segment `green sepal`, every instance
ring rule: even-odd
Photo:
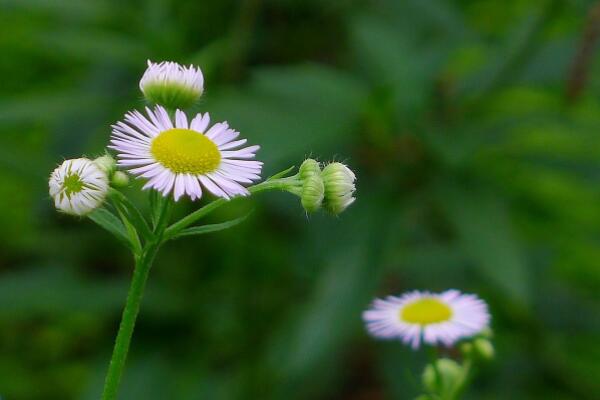
[[[221,223],[213,224],[209,224],[201,226],[197,226],[191,227],[184,229],[172,237],[172,239],[187,236],[199,235],[204,234],[221,231],[235,226],[246,220],[251,213],[251,212],[243,216],[229,221]]]

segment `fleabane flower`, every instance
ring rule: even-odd
[[[355,186],[356,175],[345,165],[338,162],[333,162],[323,168],[321,175],[324,185],[324,200],[323,205],[326,210],[336,215],[341,213],[355,201],[354,193],[356,189]]]
[[[385,339],[398,339],[416,350],[422,342],[433,345],[438,343],[449,347],[462,338],[472,336],[487,328],[490,320],[487,304],[474,295],[468,294],[462,294],[456,290],[448,290],[439,294],[427,292],[411,291],[399,297],[389,296],[385,299],[376,299],[371,308],[363,313],[363,318],[371,335]]]
[[[166,110],[160,106],[156,106],[153,110],[146,108],[147,117],[135,110],[125,115],[124,121],[113,125],[110,147],[118,152],[118,165],[127,169],[131,174],[148,179],[143,189],[152,188],[162,193],[165,197],[172,192],[176,201],[186,194],[193,200],[201,198],[204,188],[216,196],[228,199],[238,195],[244,196],[250,194],[242,184],[248,184],[260,178],[262,162],[252,160],[260,146],[241,147],[246,143],[246,139],[235,140],[240,133],[230,128],[226,122],[216,123],[209,128],[210,119],[208,113],[198,114],[189,122],[185,112],[176,109],[174,123],[170,118]]]
[[[164,106],[169,109],[186,108],[192,105],[199,99],[203,92],[204,79],[200,68],[192,66],[186,67],[174,62],[168,62],[154,63],[148,60],[148,67],[145,72],[140,81],[140,88],[147,100],[152,103]]]
[[[86,158],[73,159],[66,160],[52,172],[49,181],[49,193],[53,198],[57,209],[68,214],[81,216],[87,214],[100,206],[104,201],[109,189],[109,180],[105,171],[93,161]]]

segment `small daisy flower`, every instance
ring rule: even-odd
[[[406,344],[411,345],[413,349],[417,349],[422,342],[433,345],[442,344],[449,347],[458,340],[462,338],[472,336],[487,328],[490,320],[487,304],[474,295],[468,294],[462,294],[456,290],[448,290],[439,294],[427,292],[412,291],[405,294],[400,297],[388,296],[385,300],[377,299],[373,302],[372,308],[363,313],[363,318],[371,335],[386,339],[399,339]]]
[[[186,67],[174,62],[168,62],[154,63],[148,60],[148,67],[141,79],[139,84],[140,88],[147,100],[155,104],[159,104],[171,109],[182,108],[186,108],[192,105],[199,99],[203,92],[204,79],[200,68],[192,66]]]
[[[118,152],[118,165],[127,169],[134,175],[149,179],[143,189],[152,188],[162,193],[165,197],[172,192],[176,201],[186,194],[193,200],[201,198],[204,188],[216,196],[228,199],[238,195],[244,196],[250,194],[242,184],[248,184],[260,178],[262,162],[252,160],[260,146],[241,147],[246,143],[246,139],[235,140],[240,133],[230,128],[226,122],[217,123],[208,129],[209,123],[209,113],[197,114],[189,123],[186,114],[178,109],[175,113],[175,123],[171,120],[166,110],[159,105],[152,110],[146,108],[147,117],[136,111],[125,114],[125,121],[113,125],[110,147]]]
[[[49,184],[49,193],[53,198],[57,209],[63,212],[74,215],[84,215],[99,207],[103,202],[109,190],[109,183],[107,175],[97,164],[90,160],[85,158],[80,158],[65,161],[51,173]]]

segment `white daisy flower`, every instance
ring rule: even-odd
[[[103,202],[109,189],[109,181],[107,175],[97,164],[90,160],[85,158],[80,158],[65,161],[51,173],[49,184],[49,193],[53,198],[57,209],[66,213],[74,215],[84,215],[99,207]]]
[[[399,339],[406,344],[411,345],[413,349],[417,349],[422,342],[433,345],[438,344],[450,346],[461,338],[472,336],[480,332],[488,326],[490,319],[487,304],[476,296],[469,294],[462,294],[456,290],[448,290],[439,294],[427,292],[412,291],[405,294],[400,297],[388,296],[385,300],[377,299],[373,302],[372,308],[363,313],[363,318],[371,335],[386,339]]]
[[[148,60],[148,67],[141,79],[139,86],[145,97],[152,103],[162,105],[170,109],[182,108],[186,108],[192,105],[199,99],[203,92],[204,77],[200,69],[191,65],[187,67],[174,62],[168,62],[154,63]]]
[[[260,146],[241,147],[246,143],[246,139],[235,140],[240,133],[230,128],[226,122],[216,123],[209,130],[209,113],[197,114],[189,123],[185,113],[179,110],[175,111],[175,123],[172,122],[166,110],[160,106],[156,106],[153,111],[146,107],[147,118],[136,110],[125,114],[125,122],[118,122],[113,128],[110,147],[118,152],[118,165],[127,168],[131,174],[149,179],[143,189],[153,188],[166,196],[172,191],[176,201],[184,195],[188,195],[192,200],[199,199],[202,195],[202,187],[216,196],[228,199],[233,196],[250,194],[242,184],[248,184],[260,178],[262,162],[251,160]]]

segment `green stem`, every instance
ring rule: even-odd
[[[471,377],[471,371],[473,367],[473,361],[471,355],[463,361],[462,370],[462,376],[460,381],[458,385],[455,389],[453,393],[453,399],[459,399],[465,391],[470,381]]]
[[[124,368],[141,302],[151,266],[159,247],[158,242],[153,242],[146,247],[141,256],[136,258],[136,263],[131,285],[129,290],[118,333],[114,347],[105,382],[102,400],[116,400],[117,392]]]
[[[102,396],[102,400],[115,400],[129,350],[134,329],[150,270],[155,257],[163,241],[163,236],[168,220],[170,205],[170,199],[165,199],[160,206],[158,221],[152,238],[143,249],[140,255],[135,257],[135,267],[125,306],[123,311],[121,320],[106,378]]]

